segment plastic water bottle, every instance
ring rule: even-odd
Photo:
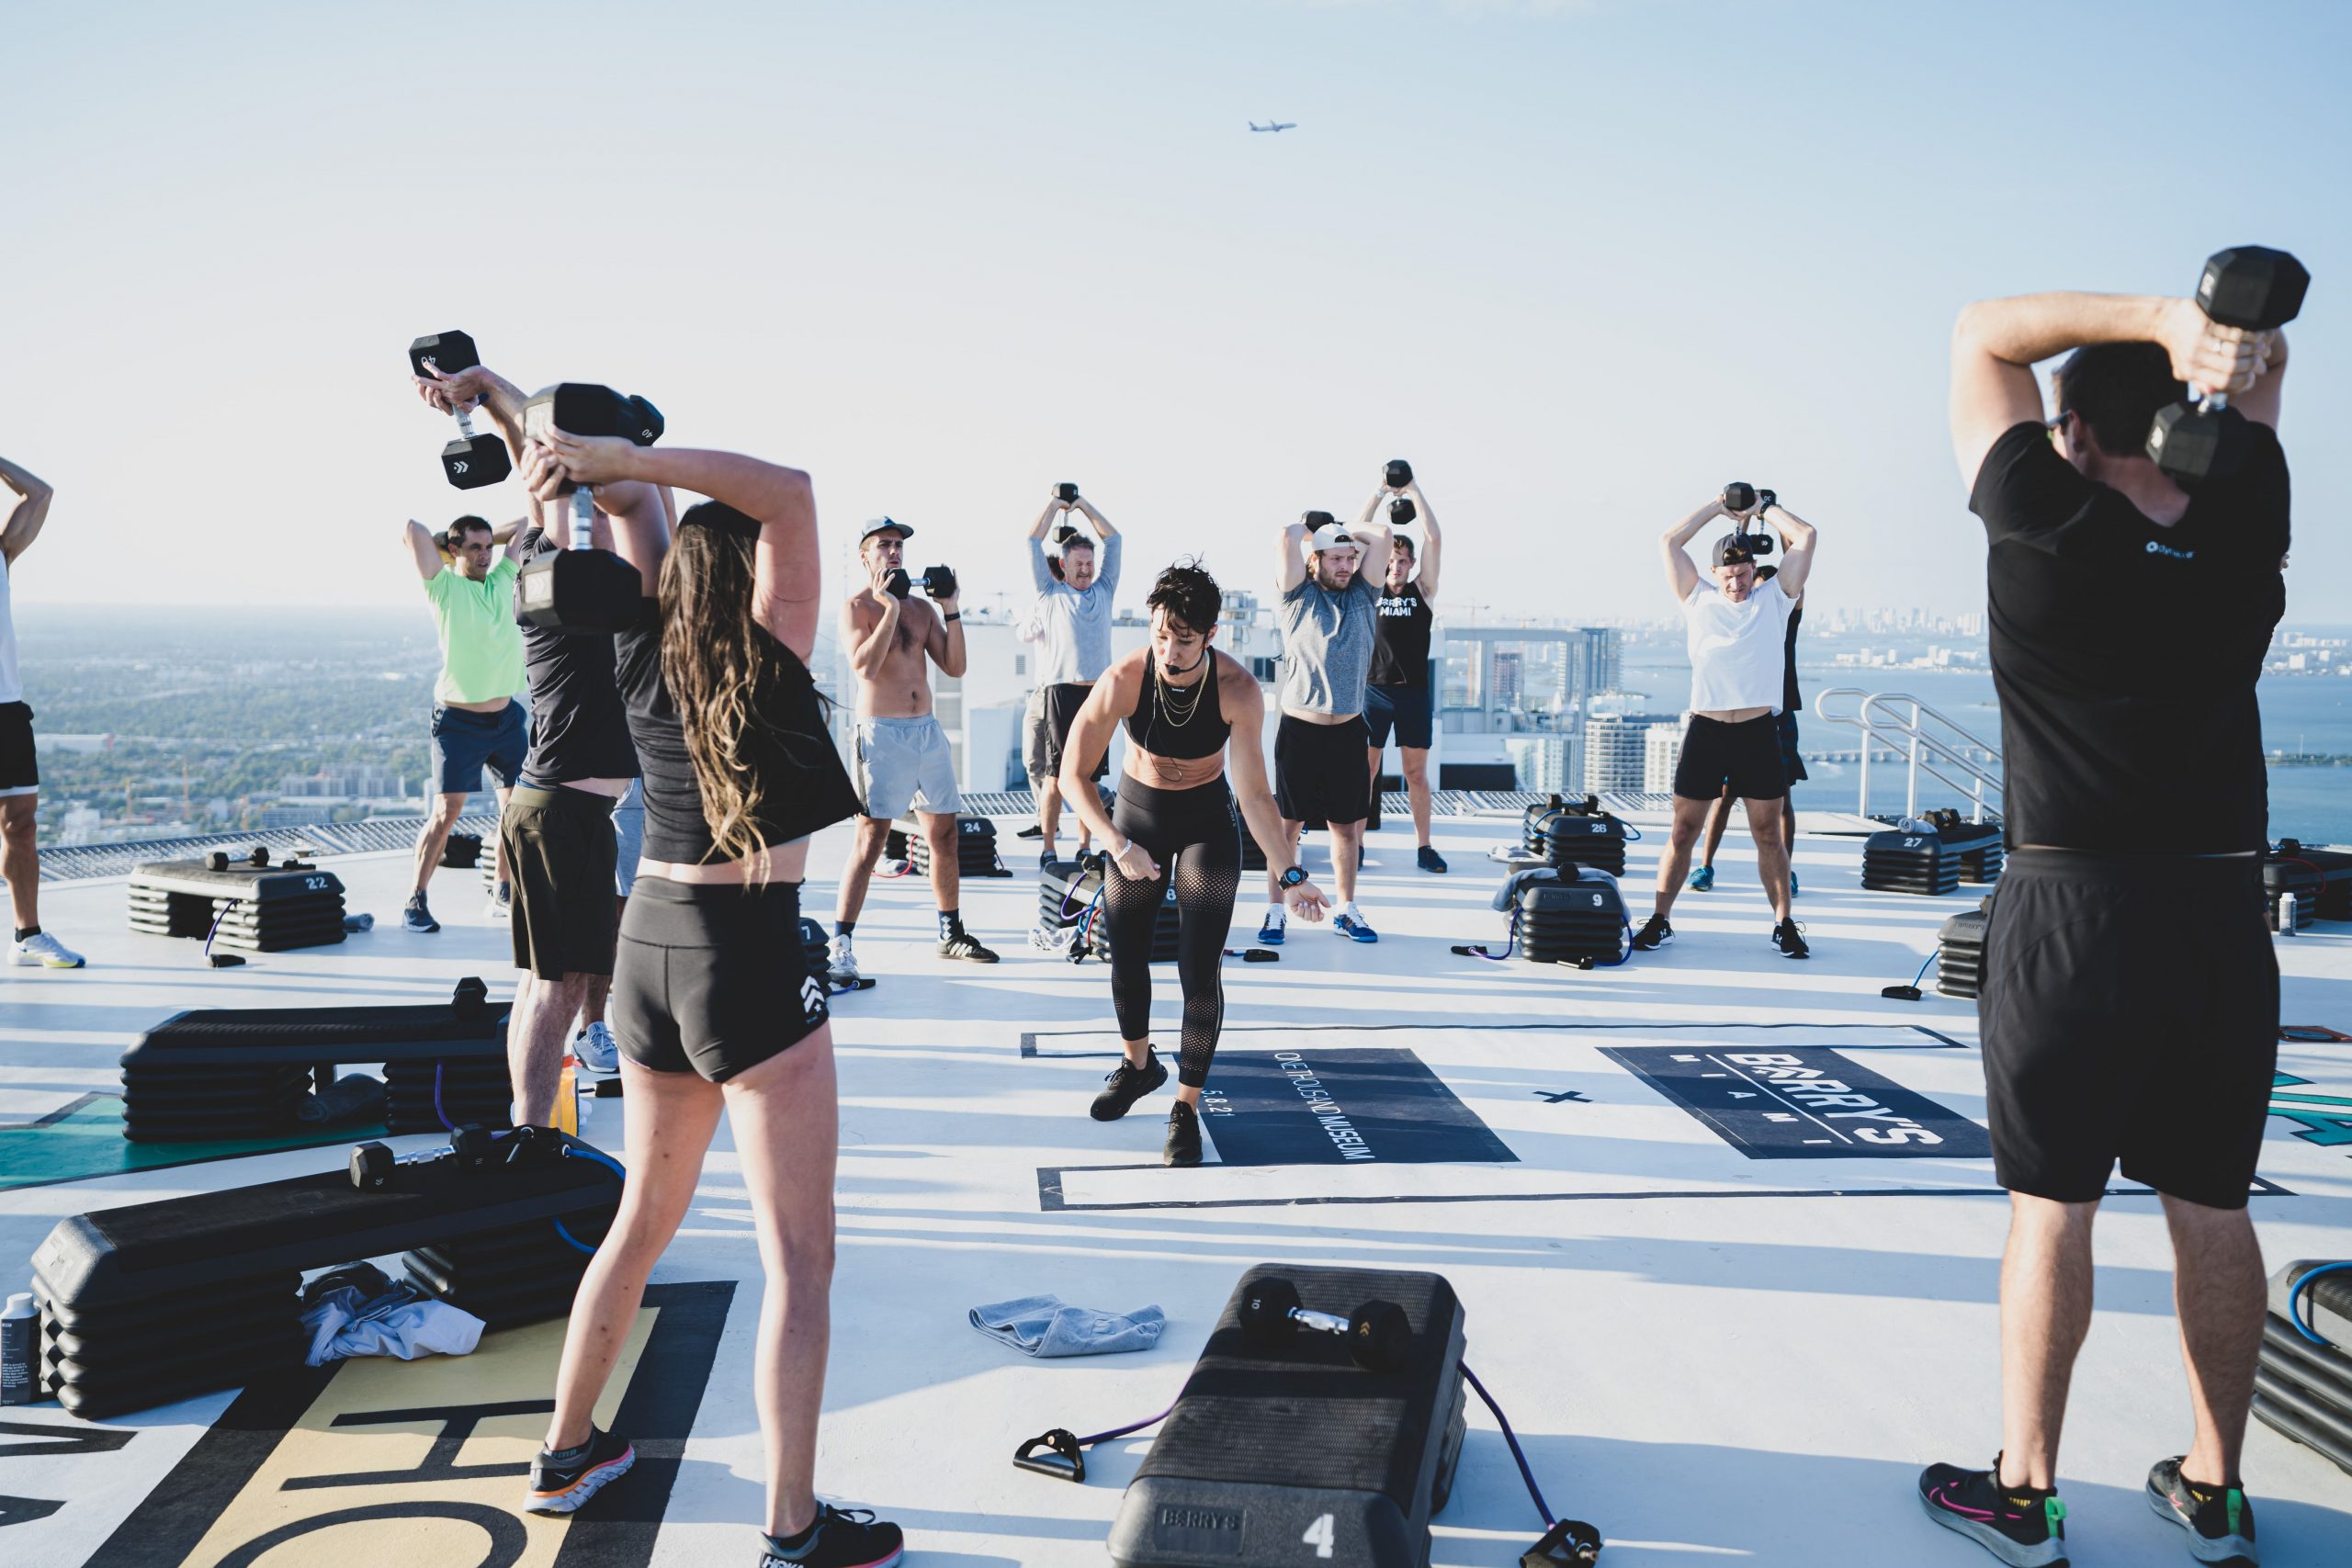
[[[2297,921],[2297,898],[2292,893],[2283,893],[2278,897],[2277,909],[2277,929],[2281,936],[2294,937],[2300,935]]]
[[[0,1316],[0,1405],[30,1404],[40,1395],[34,1378],[35,1351],[39,1317],[31,1292],[11,1293]]]

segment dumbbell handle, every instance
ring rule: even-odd
[[[453,404],[451,411],[460,432],[468,440],[475,439],[477,434],[473,426],[470,411],[462,405]],[[428,356],[421,362],[438,375],[439,369],[436,360]]]
[[[1291,1309],[1288,1314],[1299,1326],[1322,1332],[1346,1336],[1351,1332],[1351,1320],[1346,1317],[1301,1307]]]
[[[593,527],[596,508],[592,491],[585,485],[573,490],[571,498],[571,547],[576,550],[585,550],[593,547]]]

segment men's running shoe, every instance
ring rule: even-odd
[[[1196,1108],[1191,1103],[1179,1100],[1171,1106],[1163,1154],[1163,1164],[1171,1167],[1196,1167],[1202,1163],[1202,1138]]]
[[[1805,959],[1809,957],[1809,949],[1801,933],[1801,929],[1792,917],[1780,920],[1772,930],[1771,940],[1781,956],[1791,959]]]
[[[512,884],[507,882],[497,883],[488,903],[486,912],[491,919],[511,919],[513,909]]]
[[[592,1428],[590,1439],[575,1448],[559,1451],[542,1448],[530,1467],[526,1511],[545,1514],[574,1513],[605,1486],[627,1472],[635,1463],[634,1445],[617,1435]]]
[[[2239,1486],[2208,1487],[2188,1482],[2181,1474],[2182,1455],[2156,1462],[2147,1477],[2146,1495],[2154,1511],[2187,1529],[2189,1553],[2199,1562],[2229,1568],[2257,1568],[2256,1531],[2251,1505]]]
[[[1417,865],[1421,871],[1436,874],[1445,874],[1449,870],[1447,863],[1431,845],[1420,845],[1417,852]]]
[[[1714,869],[1710,865],[1700,865],[1690,873],[1686,885],[1688,890],[1697,892],[1711,891],[1714,885]]]
[[[903,1561],[903,1535],[899,1526],[877,1520],[870,1509],[842,1509],[820,1501],[818,1517],[811,1531],[797,1547],[786,1549],[765,1538],[760,1568],[894,1568]]]
[[[1798,895],[1799,889],[1798,877],[1792,869],[1790,874],[1790,895],[1792,899]]]
[[[991,964],[999,962],[999,955],[980,943],[967,932],[959,932],[953,937],[940,942],[937,952],[941,957]]]
[[[1665,915],[1654,913],[1634,935],[1630,943],[1634,950],[1651,951],[1670,943],[1675,939],[1673,931]]]
[[[420,890],[414,893],[403,910],[403,927],[407,931],[422,934],[430,934],[440,931],[440,925],[431,915],[424,891]]]
[[[1263,920],[1257,935],[1257,941],[1261,944],[1269,946],[1281,946],[1285,939],[1286,916],[1279,909],[1270,909]]]
[[[1043,835],[1042,824],[1033,823],[1017,831],[1016,837],[1025,839],[1041,839]]]
[[[878,862],[873,875],[877,878],[893,879],[905,877],[912,873],[913,867],[911,859],[886,857]]]
[[[2064,1525],[2065,1507],[2053,1490],[2004,1486],[1997,1482],[1998,1456],[1990,1471],[1972,1471],[1947,1464],[1933,1464],[1922,1472],[1917,1483],[1920,1504],[1931,1519],[1977,1542],[2012,1568],[2064,1568],[2067,1563]]]
[[[827,973],[827,982],[830,988],[838,991],[854,988],[862,978],[856,964],[851,940],[847,935],[837,934],[832,938]]]
[[[572,1048],[582,1066],[590,1071],[601,1074],[617,1073],[619,1060],[616,1042],[606,1023],[601,1020],[590,1022],[574,1039]]]
[[[17,966],[38,966],[54,969],[74,969],[85,966],[85,960],[82,955],[66,947],[49,932],[42,931],[11,944],[11,962]]]
[[[1360,914],[1343,912],[1333,917],[1333,929],[1337,934],[1357,942],[1370,943],[1378,942],[1377,934]]]
[[[1040,850],[1039,863],[1041,869],[1050,866],[1057,857],[1054,846],[1048,845]]]
[[[1162,1086],[1168,1080],[1167,1067],[1148,1046],[1146,1064],[1139,1068],[1123,1059],[1104,1079],[1105,1088],[1095,1096],[1089,1113],[1097,1122],[1111,1122],[1124,1117],[1138,1099]]]

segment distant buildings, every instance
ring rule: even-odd
[[[1605,711],[1589,717],[1584,727],[1585,758],[1583,788],[1589,794],[1649,790],[1653,756],[1651,734],[1663,729],[1670,738],[1672,749],[1666,765],[1667,785],[1670,789],[1673,760],[1678,758],[1682,720],[1674,716],[1652,714],[1623,714]]]

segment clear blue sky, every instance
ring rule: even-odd
[[[830,537],[884,510],[917,526],[916,558],[956,564],[976,597],[1023,587],[1015,542],[1055,480],[1075,479],[1131,534],[1129,580],[1194,548],[1233,586],[1264,589],[1273,529],[1310,506],[1353,513],[1391,455],[1411,457],[1449,529],[1449,608],[1591,615],[1663,611],[1654,536],[1726,479],[1769,483],[1824,530],[1817,593],[1853,604],[1979,605],[1982,547],[1944,439],[1945,344],[1953,311],[1971,297],[2052,286],[2185,293],[2210,250],[2251,240],[2296,250],[2318,278],[2295,342],[2285,434],[2306,497],[2323,496],[2352,411],[2343,299],[2352,298],[2350,7],[2331,5],[1516,3],[866,4],[18,6],[9,22],[0,448],[60,486],[51,536],[20,564],[18,601],[405,603],[415,595],[397,525],[466,511],[433,457],[450,429],[409,393],[401,350],[419,333],[462,327],[520,383],[600,378],[654,398],[678,442],[735,446],[809,468]],[[2328,500],[2301,508],[2290,615],[2340,620],[2352,553]],[[1244,130],[1271,115],[1299,123],[1278,137]]]

